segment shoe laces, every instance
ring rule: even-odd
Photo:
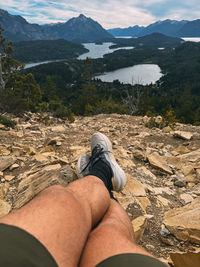
[[[111,153],[110,151],[106,151],[98,144],[93,148],[92,153],[92,155],[91,155],[87,164],[81,172],[82,173],[87,169],[89,165],[93,163],[98,161],[101,157],[102,154],[107,153]]]

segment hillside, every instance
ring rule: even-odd
[[[71,19],[65,23],[61,23],[46,25],[31,24],[27,22],[24,18],[18,15],[10,15],[7,11],[0,9],[0,23],[1,27],[5,30],[5,37],[9,40],[16,42],[20,41],[37,40],[48,40],[63,39],[71,41],[82,42],[92,42],[99,41],[103,39],[109,39],[114,37],[104,29],[99,23],[95,21],[90,18],[88,18],[81,14],[79,17]]]
[[[22,41],[33,40],[52,39],[39,25],[35,24],[31,24],[27,22],[24,18],[18,15],[12,15],[7,12],[7,11],[0,9],[0,23],[1,27],[5,30],[4,33],[6,39],[13,41]]]
[[[160,33],[152,33],[141,37],[135,38],[116,38],[116,39],[112,41],[117,44],[110,47],[113,48],[114,48],[126,46],[132,46],[136,48],[150,48],[148,47],[156,48],[160,48],[175,47],[180,45],[185,42],[183,39],[175,37],[168,36]]]
[[[128,182],[124,190],[120,193],[114,194],[127,212],[133,222],[139,244],[158,257],[167,260],[170,253],[180,253],[198,250],[200,237],[199,224],[194,222],[199,221],[200,195],[200,127],[180,124],[176,124],[174,129],[168,127],[161,130],[157,128],[150,129],[145,127],[144,123],[148,120],[147,117],[136,117],[124,115],[101,115],[90,117],[76,117],[74,123],[70,123],[44,115],[27,113],[20,117],[15,119],[18,123],[15,130],[5,128],[0,124],[0,133],[1,137],[0,146],[0,216],[5,215],[13,209],[21,207],[47,186],[57,183],[65,185],[77,178],[76,169],[76,162],[81,154],[89,152],[90,145],[89,140],[93,133],[99,131],[107,135],[112,141],[115,156],[127,174]]]
[[[59,40],[46,40],[28,41],[18,42],[14,43],[14,58],[24,63],[51,60],[68,59],[75,58],[84,53],[88,52],[88,51],[83,45],[75,44],[65,40],[61,39]]]

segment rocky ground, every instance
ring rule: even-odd
[[[200,127],[176,123],[174,130],[167,126],[163,129],[155,128],[150,129],[144,126],[147,118],[113,114],[109,115],[100,115],[92,117],[76,117],[74,123],[64,122],[58,119],[42,117],[36,114],[26,114],[21,118],[15,118],[17,125],[14,129],[9,129],[0,124],[0,217],[15,209],[21,207],[47,186],[59,183],[64,186],[77,178],[76,163],[81,154],[90,152],[90,136],[97,131],[104,133],[112,140],[114,153],[119,163],[127,174],[128,182],[123,191],[114,195],[128,213],[134,226],[136,238],[139,244],[158,257],[172,263],[177,267],[186,265],[180,265],[179,254],[185,252],[188,256],[200,251]],[[197,257],[200,263],[199,252]],[[177,264],[175,258],[179,259]],[[195,265],[192,259],[194,267],[200,265]]]

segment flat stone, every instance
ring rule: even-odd
[[[199,180],[200,178],[200,169],[196,169],[196,175]]]
[[[39,152],[42,153],[54,152],[54,150],[53,146],[49,145],[45,147]]]
[[[43,162],[49,161],[47,160],[49,159],[45,156],[41,154],[36,154],[34,157],[35,160],[42,163]]]
[[[172,260],[174,266],[177,267],[192,267],[190,266],[198,267],[200,263],[200,252],[190,252],[184,253],[178,252],[176,253],[171,253],[170,256]]]
[[[176,238],[185,241],[190,241],[197,244],[200,244],[200,198],[197,198],[191,203],[187,205],[177,209],[171,210],[166,213],[165,214],[164,219],[164,223],[165,225],[172,234],[176,236]]]
[[[136,167],[135,163],[131,160],[129,159],[120,159],[120,166],[125,169],[126,168],[132,168]]]
[[[146,213],[146,211],[147,207],[151,206],[151,204],[150,200],[146,197],[136,197],[136,199],[138,203],[144,212]]]
[[[53,132],[65,132],[66,131],[66,127],[62,125],[57,126],[51,127],[50,126],[50,130]]]
[[[26,204],[29,201],[35,196],[43,190],[49,186],[55,184],[59,184],[60,174],[58,167],[58,166],[49,168],[46,166],[35,173],[25,176],[19,184],[18,187],[18,192],[14,200],[14,208],[19,208]]]
[[[4,177],[6,181],[12,181],[15,177],[16,176],[10,175],[5,175]]]
[[[184,165],[181,169],[181,170],[185,177],[186,176],[190,174],[193,174],[194,172],[194,166],[190,164],[191,165]]]
[[[2,217],[6,215],[10,212],[11,208],[11,205],[3,200],[0,199],[0,217]]]
[[[12,151],[13,155],[18,156],[16,157],[24,155],[25,151],[24,152],[23,148],[14,146],[12,146]]]
[[[124,190],[123,191],[124,193],[134,195],[132,196],[139,197],[146,197],[146,194],[144,186],[137,180],[129,175],[127,175],[128,181],[126,186]]]
[[[168,207],[170,202],[165,198],[161,197],[163,196],[158,195],[157,200],[164,206]]]
[[[138,241],[141,240],[142,237],[145,229],[147,225],[147,218],[145,216],[141,216],[137,218],[132,221],[133,228],[134,230],[135,238],[136,242],[140,242]]]
[[[10,166],[9,170],[10,168],[10,171],[14,171],[12,170],[19,168],[19,164],[15,164],[17,163],[13,164],[14,165]]]
[[[200,161],[200,149],[193,151],[189,153],[178,156],[177,158],[179,158],[185,161],[190,162],[195,162]]]
[[[181,201],[182,199],[185,203],[186,204],[190,203],[194,200],[192,196],[186,193],[180,195]]]
[[[145,161],[146,160],[146,156],[144,152],[140,150],[135,150],[133,154],[134,158],[138,159],[139,160]]]
[[[3,156],[7,156],[11,154],[10,150],[9,150],[2,146],[0,146],[0,155]]]
[[[7,183],[4,183],[0,184],[0,199],[3,199],[6,195],[9,189],[9,183],[5,182]]]
[[[160,169],[160,170],[172,175],[173,173],[170,167],[168,166],[166,161],[164,157],[161,156],[156,152],[153,153],[147,156],[148,159],[150,164],[155,168]]]
[[[154,187],[153,190],[154,194],[157,195],[163,195],[161,194],[165,193],[169,195],[174,195],[174,193],[170,188],[166,187]]]
[[[193,135],[192,133],[183,131],[175,131],[174,133],[174,137],[177,137],[181,139],[188,140],[188,141],[192,139]]]
[[[165,133],[170,133],[172,131],[171,127],[167,126],[165,127],[161,130]]]
[[[156,176],[149,170],[145,167],[143,166],[138,168],[137,169],[137,170],[140,174],[141,175],[145,177],[147,177],[153,180],[156,180]]]
[[[0,171],[3,171],[10,167],[11,165],[15,163],[16,159],[10,156],[3,156],[1,157],[0,158]]]
[[[191,175],[192,174],[185,176],[184,179],[185,181],[189,183],[189,182],[192,183],[198,183],[199,182],[198,179],[195,174]]]
[[[179,146],[173,150],[179,154],[185,154],[190,152],[190,150],[185,146],[179,145],[181,146]]]

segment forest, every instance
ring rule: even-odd
[[[18,113],[30,110],[33,112],[49,112],[61,118],[70,118],[74,115],[91,115],[101,113],[124,113],[134,115],[165,115],[170,111],[178,121],[185,123],[200,125],[200,43],[185,42],[174,48],[169,47],[162,50],[155,48],[137,48],[130,50],[118,50],[111,54],[107,54],[101,59],[87,59],[82,61],[70,58],[61,62],[54,62],[47,64],[41,65],[28,69],[23,70],[23,65],[12,57],[14,53],[12,43],[6,42],[3,36],[2,29],[0,33],[1,55],[6,55],[1,58],[2,71],[0,73],[0,110],[9,112]],[[151,63],[158,64],[161,68],[164,75],[156,84],[151,84],[147,86],[122,84],[117,80],[110,83],[106,83],[94,78],[95,75],[103,72],[143,63]]]

